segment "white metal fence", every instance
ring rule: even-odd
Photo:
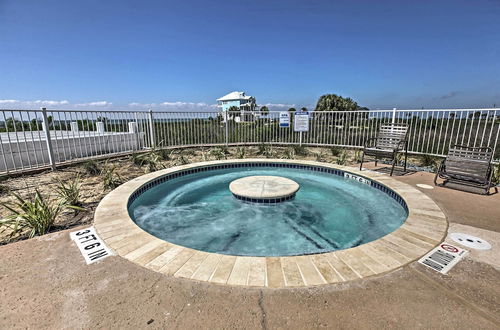
[[[499,136],[500,132],[500,109],[490,109],[378,110],[341,112],[310,112],[309,131],[301,133],[293,131],[293,113],[290,127],[279,127],[279,112],[272,111],[267,113],[252,112],[221,114],[215,112],[99,111],[49,110],[0,110],[0,173],[16,172],[45,167],[55,168],[56,165],[84,159],[125,154],[151,148],[212,145],[246,145],[267,143],[276,144],[301,144],[319,146],[337,146],[353,148],[360,148],[368,138],[375,137],[381,124],[389,122],[404,123],[409,126],[408,149],[410,153],[444,156],[452,145],[489,146],[494,150],[494,158],[497,163],[500,158]]]

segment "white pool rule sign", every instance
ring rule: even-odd
[[[424,256],[418,261],[419,263],[435,270],[443,274],[445,274],[463,258],[467,253],[467,251],[455,246],[446,243],[442,243],[437,247],[432,250]]]
[[[296,112],[294,118],[294,131],[297,132],[308,132],[309,130],[309,112],[305,111],[303,112]]]
[[[288,112],[280,112],[279,115],[279,126],[282,127],[289,127],[290,125],[290,117]]]
[[[98,236],[94,228],[90,227],[74,232],[70,232],[70,238],[75,242],[83,256],[87,264],[91,264],[92,263],[100,260],[112,255],[112,252]]]

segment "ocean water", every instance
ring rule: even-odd
[[[365,184],[330,174],[297,169],[262,167],[251,167],[208,171],[184,176],[161,184],[140,195],[129,207],[129,213],[137,225],[154,236],[173,243],[202,251],[244,256],[284,256],[320,253],[353,247],[375,240],[395,230],[405,221],[407,214],[402,206],[386,194]],[[229,190],[230,181],[250,175],[276,175],[291,179],[300,184],[300,189],[293,200],[275,204],[258,204],[244,202],[235,198]]]

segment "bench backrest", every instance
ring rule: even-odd
[[[448,173],[452,173],[458,175],[480,179],[484,179],[488,173],[493,154],[492,149],[488,147],[472,147],[456,145],[449,150],[448,155],[445,161],[446,171]]]
[[[381,126],[377,135],[377,139],[376,146],[383,149],[396,149],[401,141],[405,141],[407,136],[408,126],[405,124],[385,124]]]

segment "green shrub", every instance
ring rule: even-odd
[[[500,184],[500,164],[493,166],[492,181],[493,184],[496,185]]]
[[[52,203],[42,196],[38,189],[32,198],[28,199],[24,199],[17,194],[12,193],[16,200],[14,203],[0,203],[12,213],[6,218],[0,220],[0,233],[10,230],[9,236],[11,237],[25,230],[29,230],[29,238],[33,237],[37,235],[42,235],[48,232],[53,225],[57,217],[64,208],[82,209],[75,206],[69,205],[62,201],[56,203]]]
[[[2,195],[8,193],[10,190],[10,188],[6,185],[0,184],[0,195]]]
[[[138,166],[142,166],[143,164],[143,159],[141,154],[136,153],[132,153],[129,158],[132,162],[134,164]]]
[[[277,155],[277,153],[275,149],[270,145],[268,145],[268,147],[264,153],[264,156],[267,158],[275,158]]]
[[[341,152],[336,160],[336,164],[341,165],[345,165],[347,162],[348,155],[346,151],[345,150],[341,150],[343,151]]]
[[[188,156],[194,156],[196,155],[196,151],[194,149],[188,148],[189,149],[185,149],[181,151],[182,154]]]
[[[167,155],[163,153],[158,150],[152,150],[146,153],[138,154],[132,154],[131,159],[134,164],[140,166],[146,166],[145,172],[153,172],[165,168],[162,162],[166,158],[163,158]],[[169,157],[170,160],[170,156]]]
[[[238,147],[236,150],[236,158],[241,159],[245,158],[246,153],[246,149],[243,147]]]
[[[271,145],[266,144],[263,144],[259,145],[259,150],[258,154],[261,155],[265,156],[267,158],[272,158],[276,157],[276,152]]]
[[[216,147],[211,150],[210,151],[210,155],[214,157],[215,159],[219,160],[223,159],[227,159],[227,154],[223,148],[219,147]],[[227,149],[226,150],[227,152]]]
[[[342,150],[342,148],[336,146],[332,146],[330,149],[331,155],[337,157],[335,156],[339,156]]]
[[[430,167],[434,172],[436,171],[438,166],[441,159],[442,158],[432,156],[425,154],[424,154],[420,156],[420,165],[424,167]]]
[[[320,151],[320,152],[316,154],[316,161],[321,162],[325,162],[326,160],[326,154],[322,151]]]
[[[202,157],[202,160],[205,161],[209,161],[210,159],[210,157],[209,152],[203,152],[201,153]]]
[[[104,189],[113,189],[117,187],[123,182],[121,178],[117,172],[116,174],[116,167],[117,166],[114,165],[110,166],[105,166],[101,172],[102,177],[103,181],[103,185]]]
[[[267,145],[263,143],[261,143],[260,145],[259,143],[258,150],[257,154],[261,155],[265,155],[264,154],[268,148],[268,145]]]
[[[358,150],[355,150],[354,153],[354,161],[357,163],[361,163],[362,151]]]
[[[94,160],[88,160],[83,164],[83,168],[87,174],[92,175],[99,175],[101,171],[101,170],[98,163]]]
[[[283,158],[286,159],[294,159],[295,157],[295,152],[293,148],[292,147],[288,147],[284,150],[284,154]]]
[[[177,158],[176,163],[176,165],[185,165],[190,163],[189,159],[183,155],[181,155]]]
[[[67,205],[78,206],[82,205],[80,198],[80,194],[81,182],[78,176],[72,180],[64,182],[65,181],[58,180],[55,190],[61,201]]]
[[[292,147],[294,150],[295,155],[302,156],[307,156],[309,153],[306,147],[305,146],[297,145],[293,145]]]

